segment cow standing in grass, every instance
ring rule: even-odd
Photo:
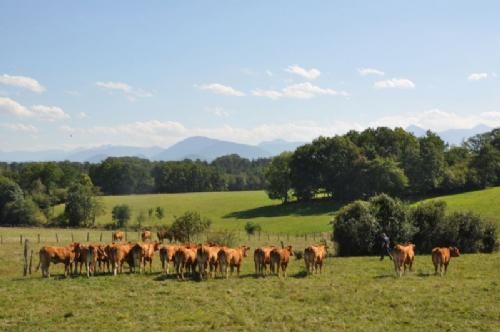
[[[409,242],[408,242],[404,244],[399,244],[395,245],[392,251],[392,256],[394,264],[396,274],[400,277],[406,272],[407,266],[411,272],[415,257],[415,245]]]
[[[308,274],[317,273],[321,273],[322,271],[323,262],[326,257],[328,246],[324,244],[319,245],[312,245],[305,248],[304,253],[304,259],[306,270]]]
[[[460,257],[460,250],[456,247],[437,247],[432,250],[432,259],[435,269],[435,274],[438,274],[438,268],[440,275],[446,274],[448,265],[452,257]]]
[[[244,257],[247,257],[247,251],[251,248],[244,245],[237,248],[230,248],[224,247],[220,249],[217,255],[218,257],[218,261],[220,272],[227,280],[228,278],[228,273],[230,268],[231,277],[236,267],[237,273],[238,278],[240,274],[241,265]]]
[[[168,245],[166,246],[162,246],[159,250],[160,260],[162,265],[162,269],[163,273],[168,274],[169,272],[169,264],[170,262],[174,263],[174,257],[175,253],[179,247],[178,245]]]
[[[276,272],[281,279],[281,274],[282,274],[285,279],[287,275],[286,271],[291,256],[293,256],[292,246],[288,246],[283,248],[274,248],[270,253],[270,264],[272,267],[271,269],[276,271]],[[280,271],[281,268],[281,272]]]
[[[268,266],[270,266],[270,254],[272,250],[276,248],[275,246],[266,246],[255,249],[254,253],[254,257],[255,271],[256,276],[260,275],[264,277],[268,272]],[[274,271],[270,271],[273,272],[274,274]]]
[[[36,269],[37,272],[40,268],[43,277],[50,277],[49,267],[51,263],[57,264],[60,263],[64,264],[64,277],[71,275],[72,264],[77,262],[75,261],[80,251],[80,243],[73,243],[66,247],[50,246],[44,246],[40,249],[39,254],[39,263]]]

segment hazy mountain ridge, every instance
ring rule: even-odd
[[[231,154],[237,154],[244,158],[251,159],[265,158],[277,155],[284,151],[292,151],[298,146],[305,144],[300,142],[290,142],[282,140],[263,142],[258,145],[250,145],[198,136],[193,136],[180,141],[167,148],[156,147],[145,147],[123,146],[105,145],[86,149],[84,148],[67,151],[63,150],[25,151],[0,152],[0,161],[11,162],[44,161],[60,161],[67,160],[72,161],[97,163],[109,157],[117,157],[130,156],[163,161],[190,159],[197,159],[209,161],[221,156]]]

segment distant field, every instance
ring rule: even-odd
[[[134,195],[124,196],[104,196],[103,200],[106,206],[106,214],[98,218],[97,223],[112,223],[111,213],[113,206],[120,204],[128,204],[132,210],[132,216],[131,223],[136,223],[136,215],[142,210],[147,214],[147,209],[161,206],[166,210],[166,216],[161,223],[172,223],[174,215],[180,215],[188,210],[198,211],[201,215],[212,219],[214,229],[224,229],[243,230],[244,225],[249,221],[260,223],[264,232],[297,232],[301,233],[327,231],[331,229],[329,222],[332,218],[334,212],[338,208],[338,204],[330,202],[315,202],[311,204],[291,204],[284,206],[278,201],[270,200],[264,191],[245,191],[241,192],[221,192],[201,193],[167,194]],[[159,224],[155,219],[147,221],[150,226]],[[56,213],[62,211],[63,206],[56,207]]]
[[[416,271],[398,279],[394,275],[390,260],[379,261],[377,257],[329,258],[322,275],[305,276],[303,260],[294,260],[290,263],[288,280],[280,280],[276,277],[255,278],[253,274],[253,256],[245,258],[241,278],[211,280],[207,282],[187,281],[181,282],[161,274],[157,256],[152,274],[132,275],[126,273],[117,277],[102,274],[89,279],[85,277],[61,278],[62,266],[51,266],[52,278],[43,280],[38,272],[27,278],[21,277],[22,246],[18,244],[0,245],[0,331],[64,331],[68,330],[151,331],[202,331],[209,330],[232,331],[330,331],[335,330],[360,331],[498,331],[500,324],[500,284],[498,280],[499,254],[488,255],[482,254],[466,255],[452,260],[447,277],[434,276],[430,256],[416,256]],[[292,242],[297,249],[303,250],[305,243]],[[263,243],[251,242],[252,248]]]
[[[264,191],[243,191],[241,192],[221,192],[199,193],[131,195],[127,196],[106,196],[102,197],[106,207],[106,213],[98,218],[97,223],[103,224],[112,222],[111,213],[113,206],[120,204],[128,204],[132,210],[131,224],[136,223],[136,215],[142,210],[147,216],[147,209],[162,206],[167,214],[161,223],[154,218],[147,221],[146,225],[154,226],[163,223],[171,223],[174,215],[179,215],[188,210],[194,210],[213,220],[213,230],[221,229],[242,230],[246,222],[250,221],[258,223],[262,226],[264,232],[303,233],[331,231],[329,223],[340,206],[337,202],[319,201],[308,203],[295,203],[283,205],[278,201],[270,200]],[[450,211],[471,210],[490,220],[495,221],[500,227],[500,186],[484,190],[432,198],[446,201]],[[56,207],[56,213],[62,212],[63,205]]]
[[[466,211],[470,210],[489,220],[494,221],[500,228],[500,186],[483,190],[451,195],[443,196],[438,197],[426,200],[424,201],[435,200],[441,200],[446,202],[450,212],[453,211]]]

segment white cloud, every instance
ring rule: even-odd
[[[0,112],[5,112],[13,114],[17,116],[22,116],[26,117],[31,115],[31,113],[26,107],[11,99],[6,97],[0,97]]]
[[[118,91],[124,93],[130,101],[134,101],[138,98],[152,97],[150,96],[154,95],[150,92],[145,91],[141,89],[135,88],[126,83],[122,82],[115,82],[111,81],[103,82],[99,81],[94,84],[99,87],[106,90],[114,91]]]
[[[283,89],[283,94],[288,97],[295,98],[312,98],[316,96],[327,95],[338,95],[347,96],[348,94],[344,91],[338,91],[333,89],[327,88],[321,88],[312,84],[308,82],[304,82],[306,83],[301,83],[288,86]]]
[[[86,118],[88,115],[84,112],[80,112],[79,114],[78,112],[77,118],[80,119]]]
[[[35,126],[28,124],[19,124],[21,123],[16,124],[4,123],[0,123],[0,128],[4,128],[14,132],[34,133],[33,134],[38,132],[38,130]]]
[[[17,102],[9,98],[0,97],[0,112],[5,112],[13,114],[20,117],[35,117],[44,120],[52,121],[59,120],[68,119],[70,116],[66,113],[59,107],[52,106],[36,105],[29,107],[24,106]]]
[[[294,74],[299,75],[307,79],[308,80],[314,80],[318,78],[321,74],[321,72],[317,69],[316,68],[306,69],[297,65],[291,65],[285,69],[285,71]]]
[[[301,83],[290,85],[284,88],[280,91],[274,90],[268,90],[256,89],[251,92],[253,96],[261,97],[265,97],[273,99],[278,99],[284,97],[291,98],[304,99],[308,99],[319,96],[329,95],[334,96],[338,95],[343,96],[348,96],[348,93],[344,91],[339,91],[329,88],[323,88],[314,85],[309,82],[304,82],[306,83]]]
[[[229,96],[242,96],[246,95],[244,93],[229,86],[224,85],[217,83],[212,83],[210,84],[206,84],[199,86],[199,89],[211,92],[217,94]]]
[[[377,69],[371,68],[359,68],[361,69],[357,69],[359,74],[363,76],[372,75],[384,76],[386,74],[382,71]]]
[[[0,84],[8,85],[11,86],[18,87],[30,90],[36,93],[42,93],[45,89],[38,81],[30,77],[22,76],[17,76],[4,74],[0,76]]]
[[[468,129],[482,124],[492,127],[500,126],[500,112],[485,112],[477,114],[467,115],[443,111],[439,109],[431,109],[421,112],[416,112],[390,116],[383,117],[368,124],[373,127],[379,126],[400,127],[406,128],[412,124],[425,129],[430,129],[434,131],[442,131],[450,129]]]
[[[488,73],[473,73],[468,76],[468,80],[473,81],[477,81],[485,79],[489,78],[488,77]]]
[[[50,121],[61,120],[70,118],[70,116],[61,109],[62,108],[52,106],[36,105],[30,108],[32,113],[37,117]]]
[[[408,79],[400,78],[394,78],[387,80],[379,81],[374,84],[374,87],[378,89],[390,88],[405,89],[412,89],[416,87],[415,83]]]
[[[250,92],[254,96],[262,97],[266,97],[272,99],[278,99],[283,96],[283,93],[275,90],[268,90],[256,89]]]
[[[273,77],[274,76],[273,72],[269,70],[267,70],[264,72],[268,75],[266,76]]]
[[[206,109],[206,113],[207,112],[219,117],[228,117],[229,115],[230,114],[221,107],[217,106],[215,107],[210,107]]]

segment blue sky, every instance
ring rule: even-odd
[[[500,3],[496,1],[219,1],[87,1],[78,3],[63,1],[1,1],[0,7],[0,150],[70,148],[106,144],[152,146],[168,146],[185,137],[200,135],[252,144],[277,138],[305,141],[321,135],[331,135],[378,125],[399,126],[417,125],[437,131],[453,128],[468,128],[481,124],[500,126]]]

